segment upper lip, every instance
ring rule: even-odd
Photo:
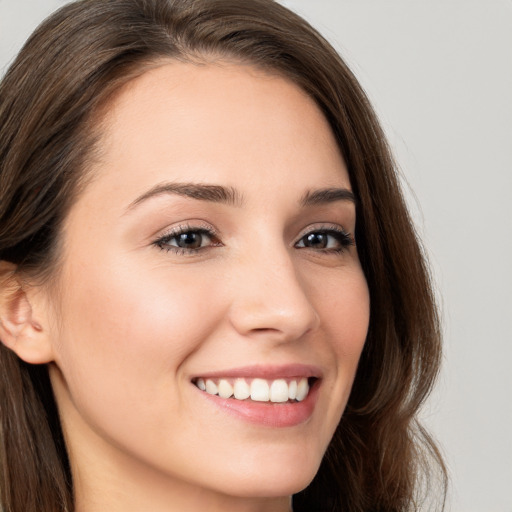
[[[196,375],[193,379],[201,378],[205,379],[234,378],[259,378],[271,380],[282,378],[291,378],[295,377],[306,378],[322,378],[322,371],[317,367],[312,365],[296,364],[289,364],[287,365],[253,365],[214,371]]]

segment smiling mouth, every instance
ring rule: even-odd
[[[306,399],[312,386],[317,379],[313,377],[308,378],[303,377],[301,378],[282,378],[270,380],[259,378],[248,379],[246,378],[234,378],[236,379],[222,378],[217,379],[211,378],[197,378],[192,381],[195,386],[200,390],[211,395],[215,395],[221,398],[243,401],[282,403],[293,403],[300,402]]]

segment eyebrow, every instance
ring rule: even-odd
[[[349,189],[343,188],[323,188],[325,189],[311,190],[305,193],[300,202],[302,207],[327,204],[339,201],[347,201],[355,204],[356,200],[355,195]]]
[[[155,186],[135,199],[128,207],[127,212],[135,208],[135,207],[149,199],[163,195],[173,194],[198,200],[235,206],[243,206],[243,196],[235,188],[209,184],[181,183],[163,183]],[[344,188],[326,188],[322,189],[309,190],[302,197],[299,204],[303,207],[326,204],[341,201],[347,201],[356,204],[356,198],[351,190]]]
[[[151,198],[168,194],[173,194],[198,200],[231,205],[236,206],[241,206],[243,202],[243,197],[237,190],[232,187],[226,187],[218,185],[186,183],[165,183],[157,185],[137,198],[129,206],[127,210],[131,210],[141,203]]]

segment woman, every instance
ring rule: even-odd
[[[420,507],[419,480],[443,464],[435,446],[416,420],[416,412],[432,387],[440,359],[439,328],[427,270],[400,192],[390,154],[371,107],[356,80],[331,47],[302,19],[270,0],[83,0],[62,8],[34,33],[5,77],[0,88],[0,298],[2,461],[2,505],[5,511],[194,510],[278,511],[299,510],[399,511]]]

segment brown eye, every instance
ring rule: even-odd
[[[211,232],[205,229],[184,229],[178,232],[166,235],[153,243],[162,249],[173,251],[180,251],[184,252],[191,251],[191,252],[206,249],[211,246],[219,245],[219,242]]]
[[[305,247],[313,248],[318,249],[323,249],[327,247],[329,241],[328,238],[330,236],[325,233],[319,232],[309,234],[303,238]]]
[[[206,238],[202,233],[195,231],[188,231],[190,232],[183,233],[174,237],[174,239],[176,242],[176,246],[185,249],[197,249],[201,247],[203,243],[203,239]]]
[[[330,229],[328,230],[321,230],[309,232],[305,235],[296,243],[295,247],[300,248],[304,248],[329,252],[341,252],[349,246],[354,244],[353,240],[349,233],[340,230]]]

